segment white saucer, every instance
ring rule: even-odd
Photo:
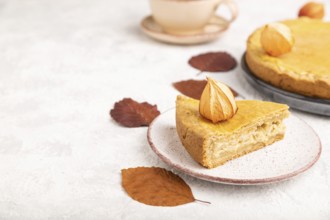
[[[203,167],[193,160],[182,145],[176,131],[175,118],[175,108],[163,113],[156,118],[149,127],[148,132],[148,140],[152,149],[164,162],[185,173],[194,177],[214,182],[239,185],[252,185],[272,183],[285,180],[295,176],[311,168],[315,162],[319,159],[321,152],[321,144],[317,135],[313,129],[303,121],[291,114],[288,119],[285,119],[286,129],[286,133],[284,139],[262,149],[230,161],[223,165],[212,169],[208,169]]]
[[[164,32],[162,28],[156,23],[152,16],[146,16],[141,22],[141,28],[143,32],[152,38],[163,42],[175,44],[181,44],[185,45],[194,44],[198,44],[207,42],[212,41],[218,38],[222,32],[226,30],[230,26],[230,22],[224,18],[219,16],[215,16],[210,20],[209,24],[206,25],[201,33],[194,34],[190,35],[177,35],[171,34]]]

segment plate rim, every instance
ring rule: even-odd
[[[212,182],[225,184],[236,185],[254,185],[269,184],[287,180],[300,174],[306,171],[312,167],[319,159],[322,152],[322,144],[318,135],[312,127],[303,120],[296,116],[291,113],[289,117],[295,117],[309,127],[314,134],[317,138],[318,144],[318,152],[314,159],[301,168],[289,173],[273,177],[264,178],[260,179],[237,179],[221,177],[216,177],[201,173],[197,173],[190,170],[190,169],[186,168],[180,164],[174,163],[167,157],[160,152],[152,141],[151,134],[153,126],[159,119],[163,115],[170,112],[170,111],[175,110],[175,106],[163,112],[152,121],[148,128],[147,135],[147,139],[149,144],[151,148],[158,157],[164,162],[170,166],[178,170],[179,171],[199,179],[201,179]],[[181,140],[179,143],[182,145]]]

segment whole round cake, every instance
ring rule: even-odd
[[[294,44],[291,51],[276,57],[267,54],[261,45],[260,38],[263,28],[257,29],[249,38],[247,44],[246,61],[249,68],[254,75],[276,87],[289,91],[307,96],[326,99],[330,99],[330,24],[316,19],[305,18],[283,21],[281,23],[285,24],[291,29],[294,39]]]

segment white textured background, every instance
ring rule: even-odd
[[[110,119],[108,113],[114,102],[126,97],[157,104],[161,112],[173,106],[177,93],[171,86],[172,82],[196,77],[197,71],[187,64],[187,60],[193,55],[213,50],[225,50],[231,53],[239,60],[245,49],[245,42],[249,34],[257,27],[268,22],[295,17],[298,9],[305,1],[261,0],[237,1],[240,11],[239,18],[219,40],[209,44],[189,47],[161,44],[146,37],[139,29],[139,21],[150,13],[147,1],[117,0],[0,0],[0,219],[203,219],[330,219],[330,118],[323,117],[292,111],[313,126],[323,142],[323,152],[319,161],[313,168],[297,178],[278,184],[253,187],[230,186],[206,182],[179,173],[191,187],[196,198],[212,202],[212,206],[194,203],[172,208],[154,207],[141,204],[128,197],[121,187],[120,172],[122,168],[141,166],[159,166],[171,169],[156,157],[149,147],[146,138],[147,128],[123,128]],[[240,66],[230,73],[211,75],[224,81],[249,98],[263,98],[242,78]]]

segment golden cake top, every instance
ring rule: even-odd
[[[277,112],[280,113],[288,110],[288,106],[284,104],[275,103],[256,100],[240,100],[236,101],[238,108],[237,112],[231,119],[218,123],[214,123],[202,117],[199,112],[199,101],[194,99],[189,98],[184,96],[178,96],[176,102],[176,116],[178,120],[180,118],[181,122],[186,124],[187,127],[194,127],[197,131],[201,133],[205,131],[205,130],[209,131],[211,130],[218,134],[235,132],[237,130],[243,127],[255,125],[260,120],[262,120],[266,117]]]
[[[249,37],[247,45],[248,51],[259,57],[264,63],[268,63],[270,65],[276,65],[279,72],[290,71],[303,75],[313,74],[314,75],[330,77],[330,27],[330,23],[315,19],[303,18],[284,21],[280,22],[286,25],[291,29],[295,39],[295,43],[291,51],[278,57],[274,57],[267,54],[262,47],[260,40],[260,36],[263,28],[257,30]]]

